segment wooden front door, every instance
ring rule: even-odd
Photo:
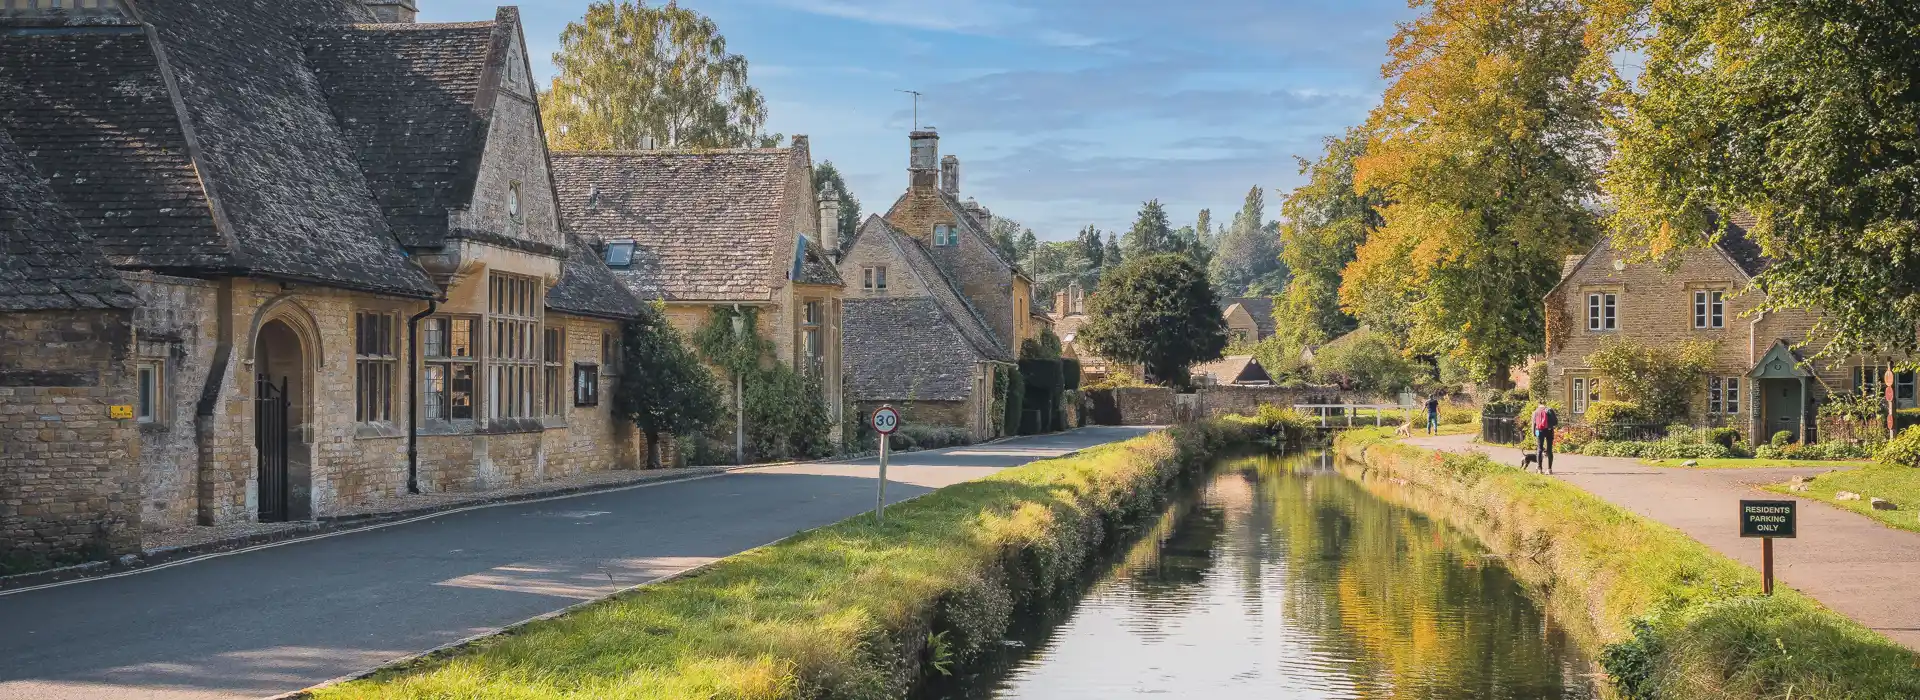
[[[1770,440],[1771,436],[1781,431],[1788,431],[1797,441],[1801,436],[1803,412],[1805,401],[1802,395],[1803,381],[1796,379],[1762,379],[1763,401],[1763,434],[1756,437],[1756,443],[1763,443]]]

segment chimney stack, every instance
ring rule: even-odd
[[[936,131],[931,128],[910,132],[911,147],[910,158],[910,184],[915,187],[936,187],[939,173],[938,164],[938,143],[939,137]]]
[[[838,256],[839,250],[838,227],[840,207],[840,194],[832,182],[824,183],[819,193],[819,239],[826,253],[831,256]]]
[[[941,189],[949,194],[957,196],[960,190],[960,166],[958,156],[948,155],[941,159]]]
[[[379,23],[415,23],[418,11],[416,0],[363,0],[363,4],[374,14]]]
[[[1069,310],[1068,301],[1069,296],[1067,291],[1063,289],[1054,295],[1054,315],[1063,318],[1068,315]]]
[[[1065,293],[1067,297],[1067,305],[1066,314],[1085,314],[1084,305],[1085,295],[1084,290],[1077,281],[1070,282]]]

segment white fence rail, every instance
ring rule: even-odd
[[[1406,412],[1405,421],[1411,424],[1414,420],[1414,412],[1417,407],[1407,404],[1294,404],[1292,408],[1297,411],[1306,412],[1310,410],[1318,417],[1322,427],[1328,426],[1329,410],[1341,410],[1345,417],[1347,426],[1353,426],[1354,409],[1373,409],[1376,426],[1383,425],[1383,416],[1392,410],[1401,410]]]

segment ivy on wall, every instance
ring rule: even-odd
[[[736,376],[744,380],[744,406],[747,460],[753,462],[820,457],[831,454],[832,417],[819,378],[811,373],[802,372],[773,359],[775,346],[758,332],[758,309],[750,308],[713,307],[706,322],[694,335],[694,343],[704,359],[722,370],[729,385]],[[711,438],[731,445],[734,426],[730,416]],[[725,388],[731,402],[732,386]]]

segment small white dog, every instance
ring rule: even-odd
[[[1404,422],[1395,429],[1395,435],[1398,437],[1411,437],[1411,424],[1407,422]]]

